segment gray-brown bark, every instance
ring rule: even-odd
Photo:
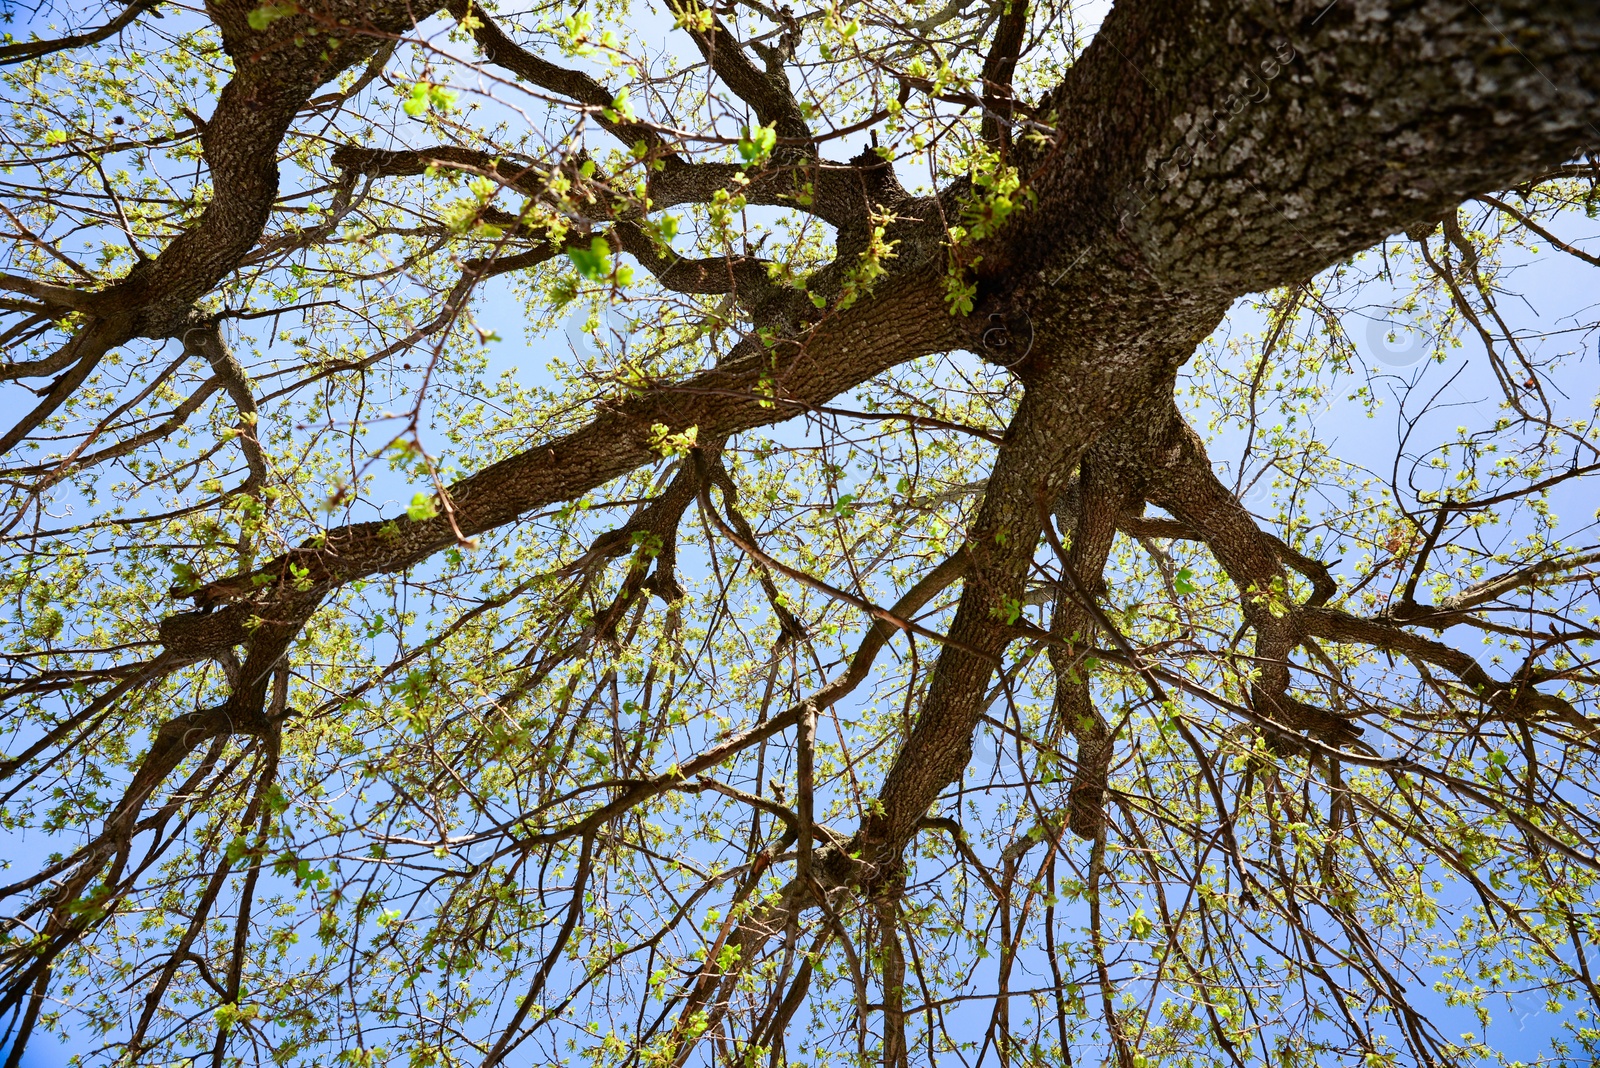
[[[675,260],[659,251],[597,181],[597,214],[665,287],[696,293],[734,292],[779,339],[770,348],[748,335],[719,366],[600,404],[589,423],[451,484],[445,515],[348,526],[253,569],[186,592],[199,607],[161,619],[158,634],[173,664],[246,652],[233,697],[222,707],[175,718],[156,734],[142,770],[65,887],[46,933],[51,953],[6,962],[3,1009],[21,1004],[84,922],[65,909],[105,869],[148,796],[195,747],[224,732],[273,735],[267,688],[273,670],[304,624],[333,591],[361,577],[397,572],[554,502],[569,501],[660,458],[651,427],[696,428],[703,443],[784,421],[914,358],[962,347],[998,359],[994,331],[1029,343],[1012,369],[1025,387],[959,556],[925,579],[897,612],[912,612],[961,574],[963,589],[929,686],[867,819],[847,845],[827,840],[781,901],[729,934],[747,961],[800,910],[822,906],[835,884],[869,894],[890,939],[904,853],[940,797],[965,771],[993,671],[1020,631],[1006,619],[1025,596],[1048,515],[1077,477],[1067,559],[1074,590],[1057,592],[1050,653],[1058,676],[1056,715],[1078,746],[1070,829],[1092,840],[1104,829],[1106,772],[1115,742],[1073,664],[1105,635],[1089,605],[1119,527],[1203,540],[1237,588],[1259,672],[1248,710],[1273,730],[1335,748],[1354,739],[1356,727],[1292,696],[1291,651],[1314,637],[1377,646],[1439,666],[1483,692],[1507,717],[1547,714],[1589,727],[1559,700],[1494,679],[1470,658],[1385,619],[1366,620],[1314,603],[1281,603],[1290,568],[1316,570],[1263,531],[1214,475],[1203,447],[1171,404],[1173,375],[1239,296],[1302,279],[1394,232],[1566,162],[1600,139],[1600,8],[1592,3],[1292,3],[1135,0],[1119,3],[1088,50],[1034,113],[1054,131],[1039,141],[987,131],[1006,146],[1034,200],[993,237],[952,251],[945,224],[972,190],[959,182],[933,198],[910,198],[888,167],[868,155],[846,164],[825,161],[782,77],[757,69],[719,22],[694,39],[718,77],[785,140],[747,191],[753,203],[793,205],[801,177],[815,184],[810,211],[838,228],[838,262],[819,273],[816,289],[831,297],[880,208],[893,210],[890,275],[845,311],[821,314],[804,294],[767,287],[758,261]],[[122,280],[93,293],[26,293],[48,310],[81,309],[87,323],[47,368],[65,373],[0,442],[10,451],[64,403],[108,351],[134,337],[168,337],[194,327],[194,306],[256,248],[277,194],[277,147],[317,86],[367,57],[424,12],[406,7],[332,4],[251,31],[248,3],[210,9],[237,68],[202,136],[215,195],[192,226]],[[380,153],[348,145],[333,160],[350,174],[409,176],[438,161],[490,172],[532,197],[540,192],[532,169],[459,149]],[[612,133],[642,140],[663,164],[647,186],[655,207],[705,199],[731,172],[677,158],[648,125],[606,120]],[[474,34],[489,61],[586,106],[606,106],[603,86],[529,54],[489,21]],[[847,676],[738,742],[753,745],[836,701],[859,681],[894,628],[879,621]],[[946,272],[953,255],[977,266],[973,315],[948,314]],[[672,783],[645,782],[558,837],[591,839],[603,823]],[[648,520],[672,525],[706,485],[683,476]],[[1013,18],[987,72],[1008,84],[1022,32]],[[238,365],[213,342],[195,343],[231,390]],[[729,979],[706,970],[695,989],[702,1001]],[[905,961],[890,953],[894,998],[903,998]],[[990,106],[1004,118],[1008,97],[986,90]],[[313,30],[340,45],[298,45]],[[1173,518],[1144,521],[1146,500]],[[514,1026],[494,1047],[496,1058],[515,1043]]]
[[[993,314],[1032,327],[1032,353],[1016,370],[1027,386],[973,525],[965,590],[916,725],[880,792],[884,815],[862,831],[872,846],[868,867],[892,866],[934,799],[965,768],[987,678],[1012,636],[995,622],[1021,594],[1045,511],[1092,442],[1141,398],[1154,396],[1239,295],[1298,278],[1442,208],[1560,163],[1593,138],[1600,16],[1590,5],[1499,7],[1485,17],[1468,4],[1388,9],[1385,18],[1351,4],[1310,27],[1313,5],[1119,4],[1092,46],[1047,102],[1057,133],[1025,166],[1037,204],[984,246],[977,325]],[[657,421],[717,438],[781,420],[911,358],[962,344],[961,323],[944,312],[934,214],[925,202],[894,231],[905,248],[892,278],[854,308],[780,344],[774,355],[778,404],[765,407],[752,388],[767,369],[758,344],[746,340],[724,366],[617,402],[582,429],[484,469],[448,488],[456,525],[467,537],[494,529],[541,505],[574,498],[652,459],[647,429]],[[456,542],[448,518],[332,530],[324,547],[302,549],[249,575],[210,584],[191,596],[217,611],[168,616],[162,639],[174,654],[198,658],[247,641],[251,620],[304,621],[329,590],[354,579],[410,566]],[[222,256],[192,263],[182,247],[167,254],[174,302],[223,269]],[[259,229],[267,174],[239,171],[253,215],[238,220],[216,207],[216,225],[237,236]],[[1532,52],[1506,55],[1497,26],[1541,28]],[[1268,626],[1263,657],[1276,664],[1289,634]],[[251,122],[238,135],[250,147],[281,128]],[[310,569],[298,590],[288,581],[290,565]],[[320,66],[291,83],[303,87],[324,73]]]

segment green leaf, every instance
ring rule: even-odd
[[[598,281],[611,273],[611,254],[608,242],[602,237],[597,236],[592,239],[589,249],[569,248],[566,254],[581,276],[591,281]]]
[[[771,154],[776,145],[775,127],[758,125],[754,127],[747,127],[737,147],[746,163],[757,163],[763,161]]]
[[[1194,584],[1192,570],[1186,567],[1180,569],[1174,579],[1174,589],[1180,595],[1187,595],[1195,593],[1198,587]]]
[[[426,84],[420,82],[412,86],[408,99],[403,103],[402,107],[406,114],[413,117],[419,117],[428,107],[428,88]]]
[[[38,614],[30,628],[32,636],[45,640],[52,640],[58,636],[64,628],[65,619],[63,613],[54,607],[44,609]]]
[[[419,81],[412,86],[402,107],[406,114],[414,118],[419,117],[429,109],[447,113],[451,110],[456,100],[456,93],[443,86],[427,81]]]
[[[440,112],[448,112],[453,108],[457,97],[455,92],[442,86],[430,84],[428,91],[429,105]]]
[[[432,495],[419,490],[413,497],[407,508],[407,515],[411,520],[420,522],[437,516],[438,512]]]
[[[605,118],[611,122],[635,120],[636,114],[628,97],[628,90],[624,88],[614,97],[611,107],[602,109]]]
[[[264,30],[274,22],[282,18],[297,14],[300,9],[296,3],[268,3],[253,10],[246,16],[250,28],[259,32]]]

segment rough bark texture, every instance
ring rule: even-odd
[[[934,800],[965,769],[989,676],[1013,635],[997,622],[1020,596],[1047,511],[1095,440],[1125,417],[1136,423],[1118,437],[1173,454],[1153,496],[1213,544],[1243,589],[1282,575],[1281,565],[1225,489],[1204,479],[1205,453],[1166,403],[1173,374],[1240,295],[1296,280],[1463,200],[1563,162],[1600,137],[1600,10],[1591,4],[1344,4],[1194,3],[1118,4],[1091,46],[1039,111],[1056,119],[1052,139],[1018,159],[1037,203],[981,246],[978,307],[967,322],[946,315],[942,289],[943,227],[932,203],[901,201],[894,276],[847,313],[807,328],[790,301],[781,316],[796,333],[768,356],[747,340],[723,367],[616,402],[582,429],[504,460],[449,487],[457,525],[467,537],[491,530],[545,504],[574,498],[653,459],[647,428],[658,422],[715,439],[784,419],[914,357],[965,344],[983,353],[982,333],[994,322],[1032,339],[1026,359],[1013,368],[1027,385],[970,533],[965,590],[915,726],[878,794],[883,813],[862,829],[867,871],[891,871]],[[246,575],[210,584],[192,595],[206,608],[164,619],[161,638],[173,654],[200,658],[247,641],[255,618],[296,626],[339,584],[412,565],[457,541],[445,517],[350,527]],[[1299,628],[1256,607],[1245,608],[1257,635],[1266,715],[1340,735],[1340,727],[1287,705],[1285,656]],[[228,235],[257,231],[268,171],[218,147],[219,162],[253,209],[211,208]],[[187,259],[183,269],[174,300],[223,269],[224,257]],[[729,63],[729,75],[765,109],[779,108],[763,75]],[[240,145],[280,135],[285,116],[241,119]],[[846,193],[829,198],[818,214],[865,225]],[[767,406],[751,391],[764,372],[776,381],[778,402]],[[230,87],[229,105],[244,114],[252,89]],[[421,166],[387,158],[371,165],[382,172]],[[286,84],[310,85],[320,65]],[[289,566],[310,569],[296,590]]]
[[[867,819],[848,842],[827,837],[780,900],[727,935],[748,962],[802,910],[825,905],[832,886],[847,885],[874,898],[887,941],[895,1015],[906,973],[893,934],[903,855],[940,797],[966,770],[994,668],[1019,631],[1006,619],[1024,596],[1049,517],[1062,500],[1065,574],[1051,625],[1057,724],[1077,742],[1069,827],[1089,840],[1103,835],[1106,775],[1117,742],[1076,671],[1086,650],[1112,640],[1092,605],[1117,529],[1203,539],[1237,588],[1257,670],[1248,710],[1280,744],[1346,745],[1359,728],[1291,696],[1290,652],[1313,636],[1372,645],[1437,665],[1483,692],[1508,715],[1537,711],[1584,722],[1558,700],[1495,680],[1469,657],[1384,619],[1364,620],[1320,605],[1273,602],[1292,569],[1327,575],[1262,531],[1214,474],[1203,446],[1172,404],[1173,376],[1240,296],[1303,279],[1390,234],[1567,161],[1600,143],[1600,4],[1564,2],[1124,0],[1053,92],[1031,111],[1051,132],[1037,139],[1005,132],[1023,15],[1007,16],[989,64],[987,135],[1018,167],[1031,203],[994,236],[952,249],[946,226],[973,191],[964,181],[922,200],[907,195],[889,166],[869,153],[845,164],[825,160],[782,75],[757,67],[717,19],[693,38],[715,74],[784,140],[746,191],[752,203],[794,205],[801,181],[813,183],[809,211],[837,228],[837,263],[816,275],[814,290],[831,298],[883,212],[897,251],[886,277],[845,311],[822,315],[803,294],[768,284],[757,259],[682,261],[655,250],[632,214],[596,193],[596,219],[666,287],[692,293],[734,292],[775,342],[746,337],[718,367],[602,402],[582,428],[527,448],[450,485],[445,515],[348,526],[253,569],[185,592],[198,607],[166,616],[158,629],[170,666],[210,657],[236,665],[234,696],[223,706],[175,717],[154,736],[145,765],[56,900],[37,956],[9,962],[1,1009],[18,1005],[47,979],[51,960],[88,922],[66,908],[106,867],[152,791],[198,746],[223,733],[275,734],[268,682],[287,648],[330,593],[359,578],[402,570],[553,503],[571,500],[660,458],[653,425],[714,441],[795,417],[913,358],[964,347],[1008,364],[1025,386],[960,554],[923,581],[892,614],[899,621],[960,576],[965,584],[926,692]],[[47,367],[63,374],[0,441],[11,451],[69,398],[108,351],[134,337],[174,337],[205,322],[195,306],[257,246],[278,192],[277,148],[314,91],[430,11],[332,0],[252,31],[247,2],[209,6],[236,69],[203,133],[213,195],[198,218],[154,257],[93,294],[16,286],[57,314],[80,310],[86,325]],[[655,208],[705,199],[728,182],[732,166],[686,163],[648,126],[607,118],[606,129],[644,144],[661,163],[647,189]],[[482,169],[537,195],[521,165],[461,149],[376,153],[361,145],[342,147],[333,159],[349,176],[416,175],[432,164]],[[598,109],[610,102],[599,83],[527,53],[489,21],[473,32],[488,59],[552,93]],[[880,617],[847,677],[759,728],[762,740],[825,709],[863,679],[894,626]],[[710,483],[685,475],[636,528],[666,537]],[[669,787],[671,778],[635,786],[574,831],[588,852],[603,822]],[[951,261],[969,264],[977,302],[971,317],[948,314]],[[196,345],[224,378],[238,365],[217,342]],[[703,1002],[728,979],[706,971],[694,989]],[[888,1042],[890,1063],[904,1061],[903,1036]],[[1144,520],[1146,501],[1173,519]]]

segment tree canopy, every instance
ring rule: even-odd
[[[1600,1010],[1599,325],[1600,7],[1590,0],[982,0],[406,2],[395,0],[123,0],[41,8],[4,38],[0,250],[0,659],[0,1050],[12,1068],[66,1040],[86,1064],[442,1065],[1419,1065],[1592,1060]],[[1506,1024],[1532,1012],[1543,1022],[1508,1045]]]

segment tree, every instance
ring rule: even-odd
[[[1554,257],[1571,274],[1600,265],[1583,228],[1600,206],[1600,9],[1588,1],[1120,0],[1096,29],[1071,4],[934,2],[513,5],[218,1],[199,11],[135,0],[112,10],[75,10],[0,46],[9,106],[4,186],[5,746],[0,814],[13,843],[0,971],[10,1068],[47,1028],[82,1036],[93,1059],[123,1063],[787,1063],[1438,1064],[1498,1058],[1489,1022],[1518,991],[1564,1006],[1551,1056],[1586,1059],[1594,1048],[1597,831],[1594,326],[1583,307],[1538,338],[1515,325],[1516,270]],[[1429,356],[1401,379],[1362,374],[1350,316],[1377,300]],[[1383,465],[1311,416],[1337,400],[1400,432]],[[512,372],[515,324],[551,365]]]

